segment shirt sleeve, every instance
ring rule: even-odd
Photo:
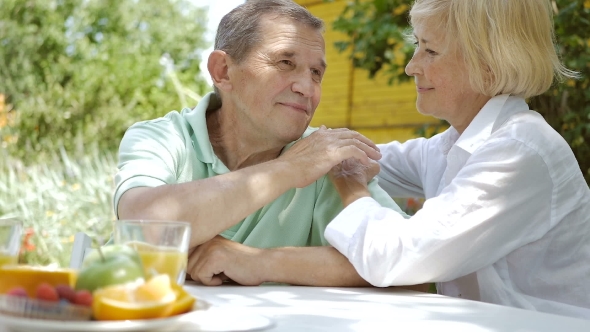
[[[429,197],[435,193],[428,192],[423,183],[429,183],[430,178],[440,176],[437,171],[439,166],[444,160],[444,156],[437,148],[437,141],[442,139],[444,133],[435,136],[431,139],[419,138],[409,140],[403,143],[394,141],[390,143],[378,145],[384,157],[379,160],[381,168],[378,177],[380,186],[392,197]]]
[[[138,123],[129,128],[122,139],[119,150],[118,172],[115,177],[115,190],[113,200],[114,211],[117,216],[118,204],[121,197],[127,190],[137,187],[155,187],[166,184],[177,183],[178,170],[184,156],[185,144],[183,137],[179,131],[178,124],[168,117],[160,119]]]
[[[439,195],[426,201],[422,209],[407,220],[370,198],[359,199],[345,208],[328,226],[325,234],[327,241],[346,256],[364,279],[376,286],[408,285],[429,282],[445,282],[466,275],[491,264],[520,247],[541,238],[551,227],[552,181],[546,164],[535,150],[518,141],[507,138],[488,142],[474,153],[452,181]]]
[[[313,217],[311,237],[311,244],[320,243],[323,245],[330,245],[325,238],[324,234],[326,227],[330,221],[334,219],[343,208],[342,202],[338,193],[333,184],[326,175],[320,181],[321,186],[318,194],[313,213]],[[382,206],[387,208],[405,218],[410,218],[381,187],[379,187],[377,179],[373,179],[369,182],[368,187],[373,199]]]

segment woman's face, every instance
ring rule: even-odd
[[[428,19],[414,27],[414,34],[416,38],[416,47],[413,57],[407,65],[405,70],[407,75],[414,77],[418,94],[416,103],[418,111],[423,114],[446,120],[457,130],[462,133],[480,110],[490,98],[473,90],[469,81],[468,69],[457,44],[453,41],[447,42],[445,33],[434,24],[432,19]]]

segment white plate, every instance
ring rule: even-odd
[[[275,325],[270,318],[250,312],[245,312],[243,308],[211,307],[211,310],[196,312],[186,320],[186,322],[179,326],[177,331],[189,332],[196,331],[222,332],[229,331],[255,331],[264,330]]]
[[[213,308],[209,311],[210,303],[199,299],[191,312],[168,318],[144,320],[110,321],[60,321],[29,319],[0,314],[0,324],[5,326],[14,331],[67,332],[65,331],[109,332],[154,331],[159,330],[172,331],[176,330],[197,331],[244,331],[259,330],[273,325],[271,320],[263,316],[251,315],[240,317],[234,313],[224,313],[223,308]]]

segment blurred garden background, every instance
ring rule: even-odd
[[[195,1],[183,0],[1,0],[0,17],[0,217],[18,217],[26,224],[20,262],[67,266],[74,234],[83,230],[99,244],[108,238],[114,217],[112,210],[113,179],[116,169],[118,143],[126,129],[134,122],[161,116],[172,110],[194,106],[200,97],[212,89],[200,69],[202,51],[212,46],[206,35],[208,12]],[[404,41],[403,34],[408,28],[407,13],[412,0],[296,0],[326,22],[327,59],[330,66],[323,84],[323,98],[312,124],[352,128],[379,142],[403,140],[420,135],[431,135],[444,129],[445,123],[418,115],[414,108],[415,90],[402,71],[412,52],[412,46]],[[572,146],[586,179],[590,181],[590,148],[588,144],[590,125],[590,0],[554,0],[553,5],[559,51],[566,65],[582,74],[582,79],[556,84],[547,94],[529,101],[564,137]],[[421,199],[398,200],[411,214],[421,207]]]

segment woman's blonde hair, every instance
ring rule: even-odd
[[[412,26],[422,25],[425,20],[439,22],[449,42],[456,41],[468,67],[472,87],[477,91],[488,96],[503,94],[521,95],[526,98],[542,94],[550,88],[554,78],[561,80],[566,77],[575,78],[579,75],[563,66],[556,51],[552,14],[552,7],[549,0],[416,0],[410,12]]]

